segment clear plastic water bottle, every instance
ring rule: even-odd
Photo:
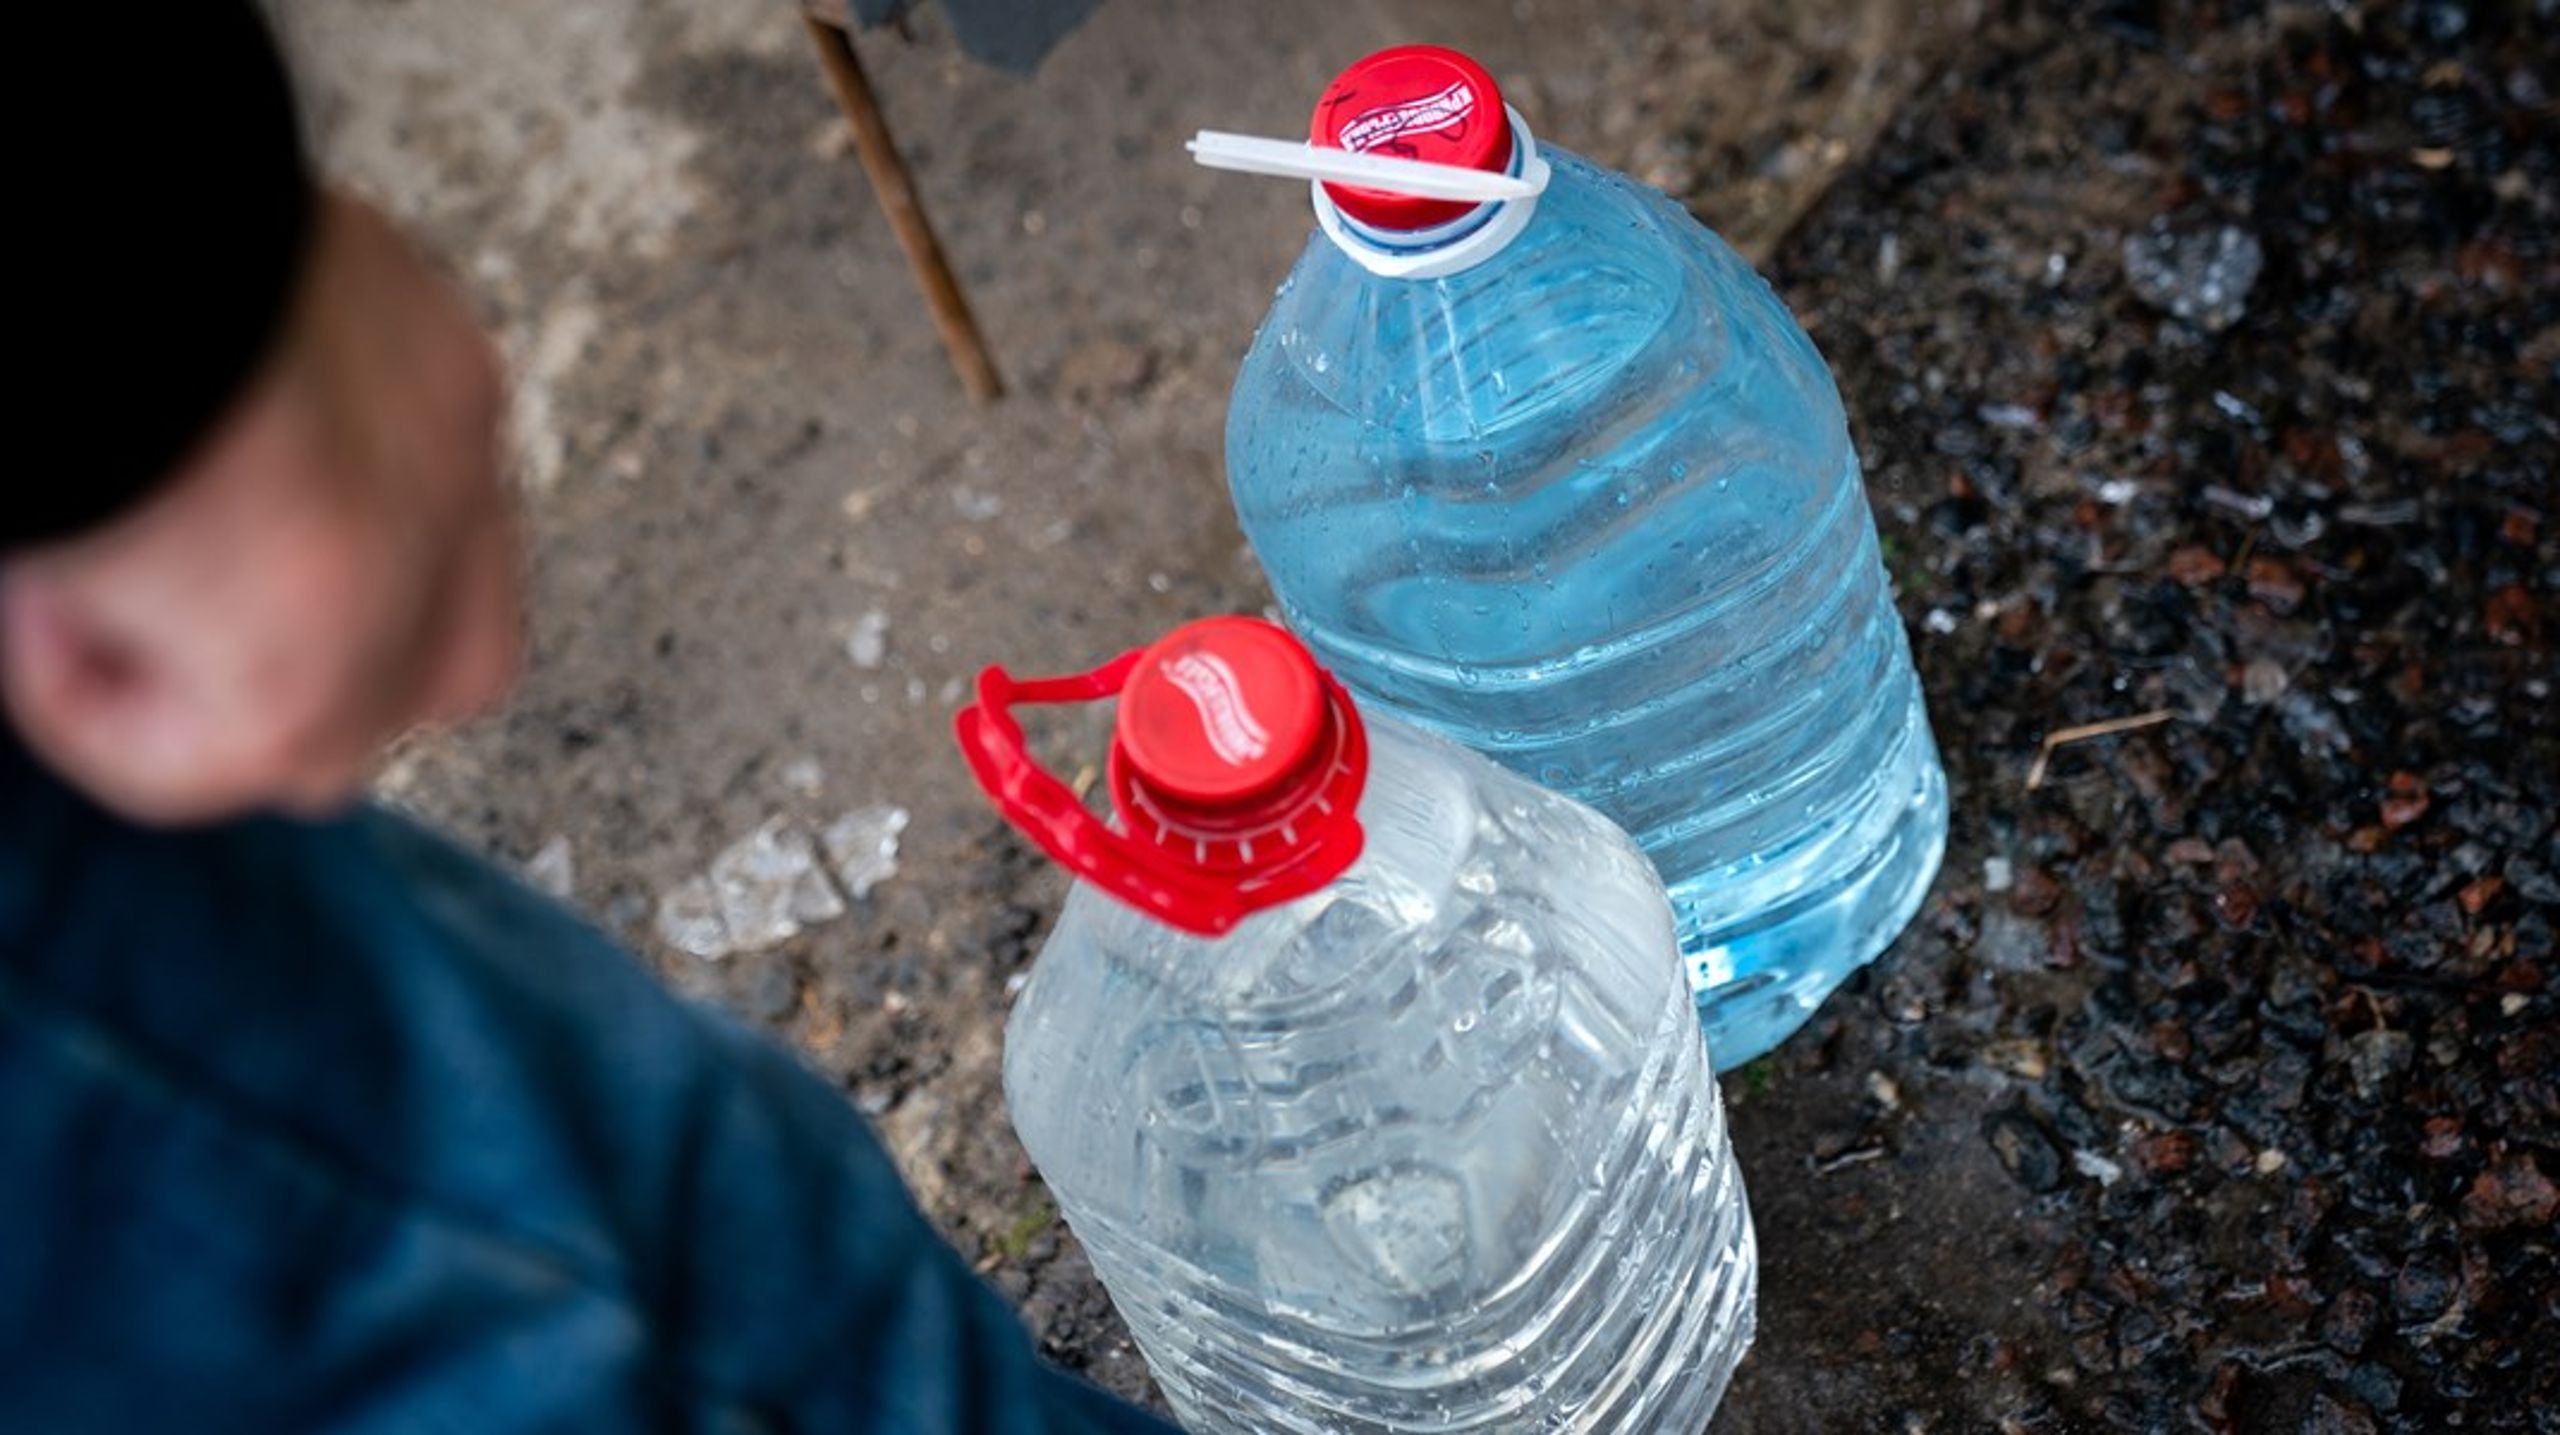
[[[1009,818],[1082,878],[1040,954],[1008,1027],[1004,1083],[1016,1128],[1178,1414],[1194,1432],[1698,1432],[1753,1335],[1757,1254],[1716,1088],[1707,1073],[1660,880],[1624,835],[1586,808],[1391,718],[1366,722],[1293,636],[1257,619],[1195,622],[1089,675],[1021,682],[990,668],[958,729],[975,773]],[[1108,825],[1028,757],[1015,704],[1096,701],[1118,694]]]
[[[1240,518],[1290,622],[1373,713],[1396,713],[1595,806],[1635,835],[1669,884],[1712,1053],[1726,1067],[1759,1055],[1797,1028],[1832,987],[1887,946],[1922,901],[1945,844],[1945,786],[1836,392],[1822,359],[1771,289],[1728,246],[1659,194],[1536,141],[1481,68],[1454,51],[1412,46],[1368,57],[1337,79],[1315,112],[1314,143],[1522,176],[1544,190],[1532,198],[1474,205],[1316,183],[1317,233],[1282,287],[1234,385],[1227,460]]]

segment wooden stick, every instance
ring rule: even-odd
[[[929,223],[916,190],[888,132],[883,114],[872,94],[849,35],[842,26],[804,11],[802,18],[816,48],[831,89],[854,135],[857,152],[881,207],[906,254],[957,373],[972,397],[983,403],[1001,395],[1003,385],[958,282]]]
[[[2170,721],[2175,714],[2165,708],[2139,714],[2070,727],[2052,732],[2044,739],[2037,756],[2026,777],[2026,790],[2036,790],[2043,782],[2051,756],[2056,749],[2070,744],[2153,726]]]

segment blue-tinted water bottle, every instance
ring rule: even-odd
[[[1946,789],[1837,394],[1821,357],[1767,284],[1723,242],[1658,193],[1537,141],[1479,66],[1450,50],[1404,46],[1359,61],[1327,90],[1313,120],[1317,145],[1519,175],[1537,195],[1480,204],[1316,183],[1319,229],[1278,294],[1235,383],[1226,443],[1242,524],[1292,625],[1371,710],[1405,716],[1601,810],[1634,835],[1668,883],[1713,1062],[1730,1068],[1792,1033],[1836,984],[1880,952],[1915,912],[1941,860]]]

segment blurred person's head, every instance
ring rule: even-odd
[[[501,389],[493,352],[462,301],[374,210],[326,193],[315,201],[296,276],[273,337],[244,383],[138,503],[91,527],[0,556],[0,695],[13,728],[45,763],[107,805],[142,821],[183,823],[263,808],[321,812],[350,800],[383,742],[412,724],[457,716],[494,700],[510,678],[518,651],[517,576],[511,513],[498,472]]]

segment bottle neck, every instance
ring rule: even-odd
[[[1538,204],[1538,195],[1483,204],[1443,224],[1420,230],[1396,230],[1367,225],[1341,212],[1320,181],[1311,186],[1318,224],[1329,240],[1362,267],[1384,278],[1425,280],[1455,274],[1482,264],[1506,248],[1527,226]],[[1509,174],[1528,180],[1542,191],[1551,173],[1524,118],[1515,110],[1505,106],[1514,139]]]
[[[1492,201],[1480,204],[1450,221],[1420,229],[1400,229],[1373,225],[1341,212],[1336,205],[1336,214],[1347,237],[1376,251],[1391,254],[1416,254],[1440,250],[1461,241],[1493,220],[1508,202]]]

